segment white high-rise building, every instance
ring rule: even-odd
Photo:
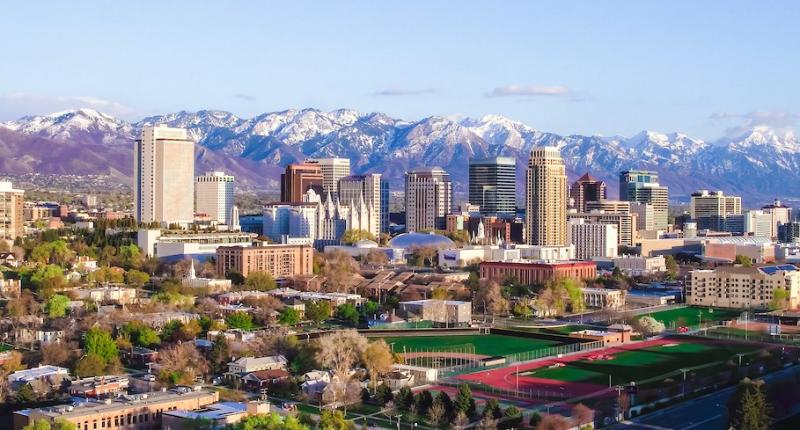
[[[568,243],[575,246],[575,250],[576,258],[580,260],[589,260],[596,257],[611,258],[617,257],[618,253],[618,229],[617,225],[601,223],[588,223],[584,219],[571,219],[567,229]]]
[[[381,175],[374,173],[372,174],[347,176],[340,179],[338,185],[338,201],[353,208],[357,207],[358,203],[363,201],[364,205],[369,208],[371,215],[372,222],[368,231],[377,238],[381,232],[381,220],[382,216],[381,207]]]
[[[744,230],[745,234],[757,237],[772,238],[773,230],[773,214],[765,212],[764,210],[749,210],[744,213]]]
[[[202,176],[197,177],[195,183],[195,188],[196,212],[208,215],[209,219],[225,225],[231,226],[231,221],[232,210],[234,203],[234,177],[221,171],[211,171]]]
[[[449,174],[440,167],[421,167],[405,173],[405,197],[406,219],[406,232],[413,232],[424,230],[444,230],[446,226],[446,216],[452,211],[452,185]]]
[[[172,223],[189,224],[194,220],[194,142],[188,138],[186,129],[172,128],[164,126],[144,126],[140,138],[136,140],[134,150],[134,200],[136,221],[145,223],[156,222],[164,224]]]
[[[0,181],[0,239],[5,239],[12,240],[23,235],[23,223],[24,219],[23,214],[24,191],[19,189],[14,189],[12,183],[7,181]]]
[[[324,196],[330,193],[334,198],[338,190],[338,183],[341,178],[351,175],[350,160],[346,158],[319,158],[307,160],[310,163],[315,163],[319,165],[322,171],[323,177],[323,186],[322,195]]]

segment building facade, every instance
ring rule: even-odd
[[[603,223],[590,223],[583,219],[573,219],[569,221],[568,230],[568,243],[575,246],[576,259],[581,260],[588,260],[599,257],[604,258],[612,258],[618,256],[618,231],[616,225]]]
[[[232,226],[232,222],[234,202],[234,182],[235,178],[220,171],[211,171],[202,176],[197,177],[195,183],[195,206],[196,212],[206,214],[211,220],[221,224]]]
[[[772,219],[771,236],[769,237],[776,238],[778,235],[778,226],[792,221],[791,209],[782,203],[781,201],[776,199],[773,203],[762,207],[761,210],[771,215]]]
[[[238,246],[230,247],[219,247],[216,254],[217,274],[223,278],[231,271],[235,271],[246,277],[253,272],[267,272],[276,278],[284,278],[299,275],[308,275],[313,273],[312,267],[313,261],[313,248],[305,245],[259,245],[261,246],[245,247]]]
[[[567,216],[568,221],[582,219],[589,223],[602,224],[611,224],[616,226],[618,235],[617,241],[618,245],[633,246],[636,237],[635,232],[636,217],[632,214],[626,213],[610,213],[600,210],[593,210],[587,213],[568,213]]]
[[[480,278],[485,279],[490,279],[501,282],[511,277],[523,285],[541,284],[563,278],[579,280],[596,279],[596,264],[592,262],[575,261],[567,262],[536,262],[523,260],[511,262],[483,262],[479,264]]]
[[[4,181],[0,181],[0,239],[13,240],[23,235],[24,209],[24,191],[18,189],[14,189],[11,182]]]
[[[374,174],[344,176],[338,181],[338,200],[352,207],[356,207],[363,202],[363,205],[368,208],[370,214],[370,219],[369,228],[364,228],[377,238],[381,232],[381,225],[383,217],[382,208],[382,190],[381,186],[382,182],[381,175],[373,173]]]
[[[571,201],[574,208],[581,212],[585,212],[589,210],[587,206],[587,202],[596,202],[607,199],[607,191],[605,182],[597,179],[586,173],[570,186],[569,192]]]
[[[527,171],[526,202],[526,217],[527,243],[535,245],[563,245],[567,243],[567,218],[566,214],[567,202],[567,179],[565,165],[558,149],[554,147],[542,147],[532,149]]]
[[[789,309],[796,308],[800,303],[800,272],[794,265],[786,264],[777,266],[743,267],[723,266],[713,270],[695,270],[690,273],[690,282],[686,290],[686,302],[690,305],[750,309],[767,309],[772,305],[776,290],[784,290],[788,299],[783,305]]]
[[[741,197],[737,196],[727,196],[721,191],[717,191],[700,190],[691,194],[690,209],[690,213],[692,220],[696,222],[698,229],[705,230],[726,231],[726,220],[729,216],[742,214]]]
[[[452,185],[449,174],[440,167],[430,167],[428,168],[420,168],[406,173],[405,182],[406,232],[413,232],[423,230],[446,229],[446,216],[452,211]]]
[[[186,224],[194,221],[194,142],[188,138],[187,130],[162,126],[144,126],[140,138],[136,140],[134,148],[134,189],[135,217],[138,222],[147,223],[155,222],[165,224],[173,223]]]
[[[285,173],[281,174],[281,202],[297,203],[302,202],[304,196],[308,190],[313,190],[318,195],[324,195],[323,186],[324,178],[321,165],[316,163],[294,163],[286,166]]]
[[[322,195],[325,195],[329,193],[333,196],[337,196],[339,180],[350,175],[351,171],[350,160],[346,158],[318,158],[316,159],[310,159],[306,162],[317,164],[320,166],[323,179],[322,186]]]
[[[480,213],[484,215],[492,215],[500,217],[514,217],[516,210],[516,163],[514,157],[495,157],[482,159],[472,158],[469,163],[469,202],[480,206]]]
[[[659,184],[658,179],[658,174],[652,171],[632,170],[620,172],[619,181],[619,196],[620,200],[643,203],[648,204],[653,206],[654,221],[652,230],[666,230],[668,222],[668,201],[669,197],[668,188]]]

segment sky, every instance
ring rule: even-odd
[[[478,117],[489,114],[503,115],[541,130],[567,134],[631,135],[645,129],[666,132],[682,132],[708,141],[758,124],[795,130],[800,116],[800,54],[800,2],[680,1],[504,1],[500,2],[362,1],[207,2],[173,1],[99,2],[7,2],[0,14],[0,121],[86,106],[128,120],[182,110],[222,109],[244,117],[292,108],[353,109],[414,120],[433,115]]]

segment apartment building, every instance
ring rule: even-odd
[[[273,277],[278,278],[292,277],[298,275],[308,275],[313,273],[312,265],[313,261],[313,248],[306,245],[258,245],[260,246],[246,247],[237,246],[229,247],[219,247],[216,252],[217,272],[220,277],[224,277],[232,270],[240,273],[246,277],[252,272],[261,271],[270,273]]]
[[[784,305],[788,308],[796,308],[800,303],[800,271],[793,265],[786,264],[755,267],[744,267],[724,266],[711,270],[695,270],[690,273],[690,282],[686,289],[686,301],[688,305],[751,309],[768,309],[773,301],[775,291],[779,289],[788,292],[788,299]]]

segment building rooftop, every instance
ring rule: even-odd
[[[455,246],[454,242],[450,239],[442,235],[431,233],[410,232],[401,234],[391,239],[388,245],[392,248],[402,248],[407,249],[417,247],[426,247],[451,248]]]
[[[217,421],[232,415],[237,415],[246,411],[246,406],[244,403],[232,402],[219,402],[207,406],[201,409],[189,411],[185,410],[165,411],[162,414],[186,419],[199,420],[201,419],[206,420]]]

